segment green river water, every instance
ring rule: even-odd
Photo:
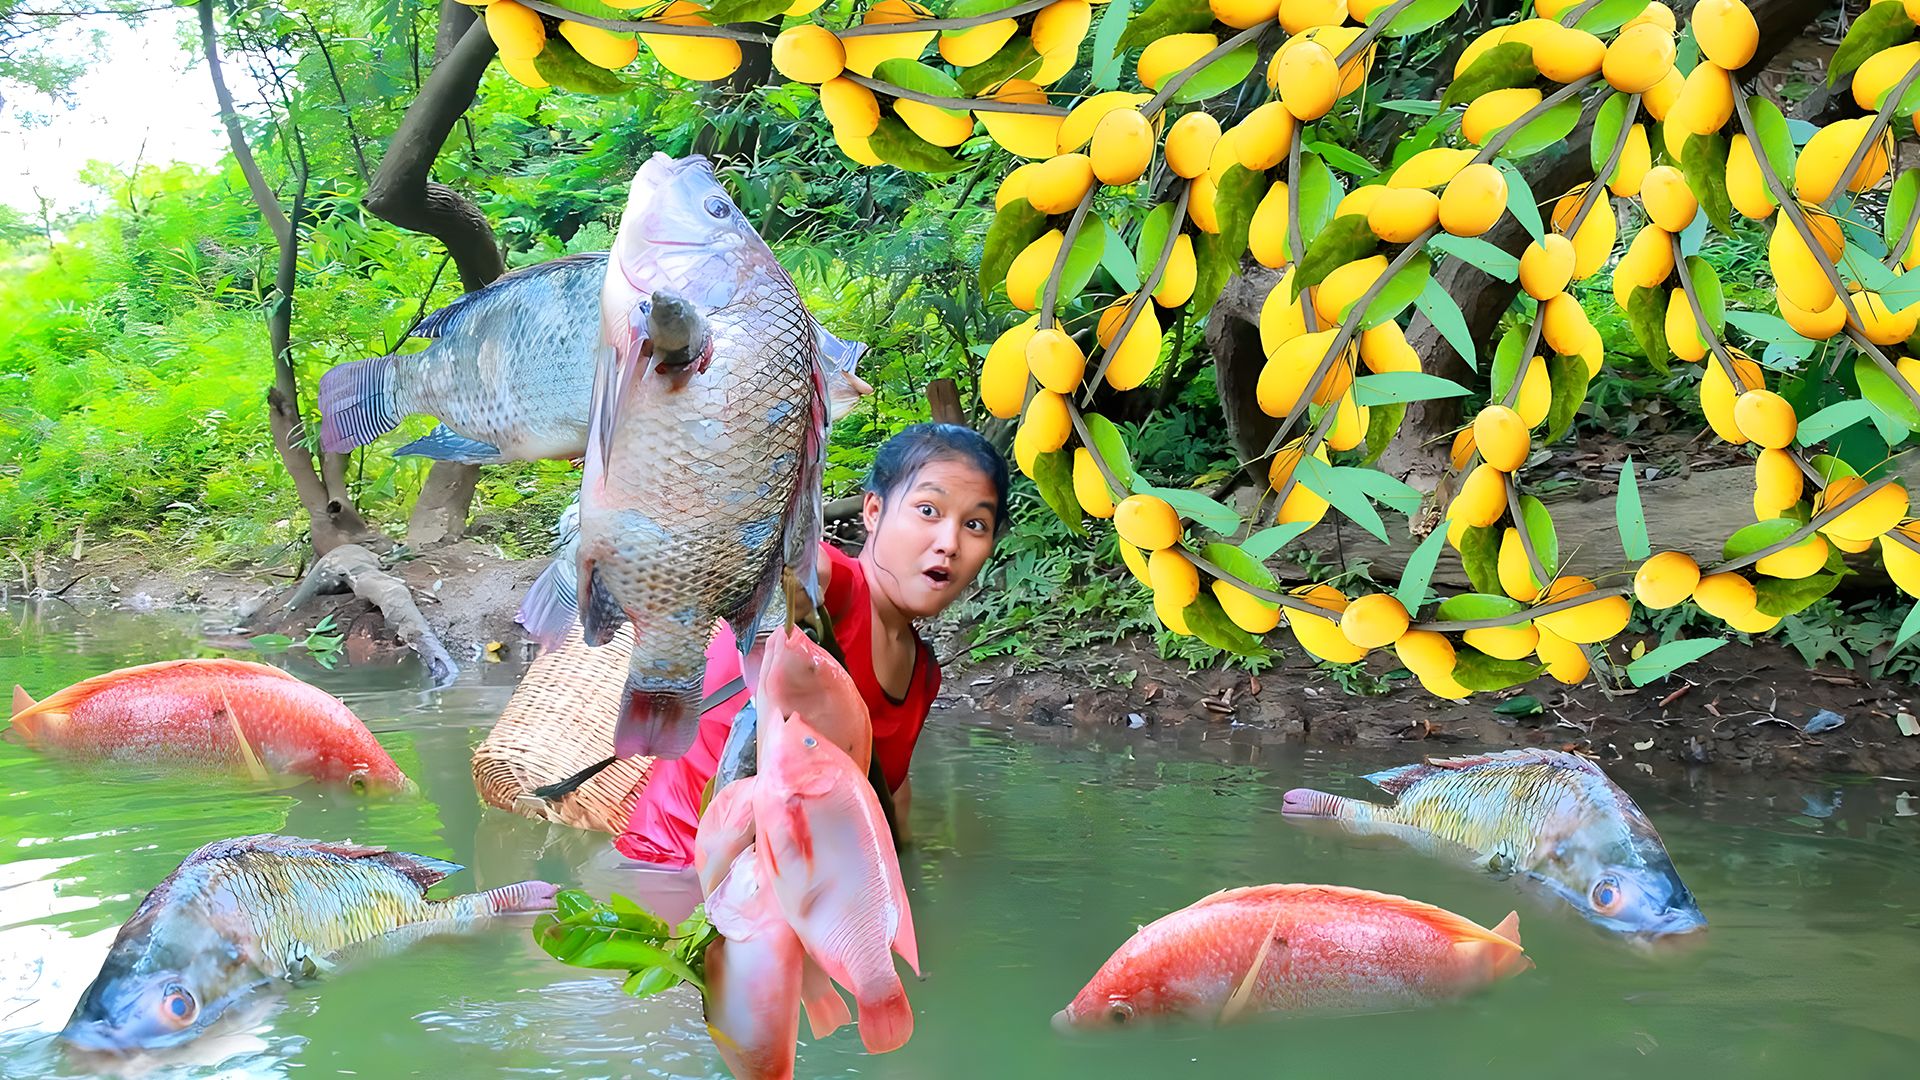
[[[1280,816],[1281,793],[1301,783],[1359,794],[1361,773],[1415,759],[1425,747],[1359,752],[1263,743],[1257,731],[1195,730],[1151,737],[1113,730],[1013,729],[998,719],[936,710],[915,756],[914,849],[903,859],[926,976],[907,981],[918,1024],[910,1044],[889,1056],[865,1056],[852,1029],[799,1049],[799,1076],[947,1077],[1586,1076],[1894,1076],[1920,1069],[1920,783],[1846,777],[1816,782],[1725,778],[1664,763],[1652,777],[1625,765],[1610,770],[1653,818],[1712,925],[1697,947],[1656,956],[1624,946],[1522,887],[1381,844],[1359,844],[1292,826]],[[482,808],[471,786],[468,755],[509,698],[519,668],[469,662],[453,688],[428,694],[416,668],[325,671],[296,652],[276,661],[346,699],[423,788],[420,800],[374,801],[304,785],[273,791],[170,775],[89,772],[0,739],[0,1078],[92,1076],[102,1065],[68,1057],[52,1038],[93,976],[120,921],[197,845],[257,831],[383,844],[465,863],[447,885],[460,892],[537,876],[604,895],[615,888],[675,916],[693,901],[687,881],[623,868],[605,840]],[[468,937],[430,939],[395,955],[362,959],[321,982],[260,994],[248,1009],[184,1052],[112,1066],[116,1075],[166,1077],[725,1077],[689,989],[638,1002],[622,995],[616,977],[562,967],[537,950],[521,917]],[[1515,908],[1537,968],[1460,1004],[1386,1015],[1279,1019],[1220,1030],[1163,1027],[1064,1037],[1048,1022],[1135,927],[1222,887],[1277,881],[1329,882],[1397,892],[1447,907],[1489,926]],[[37,695],[121,665],[213,653],[195,621],[178,615],[100,614],[0,608],[0,691],[19,681]]]

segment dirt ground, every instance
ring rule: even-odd
[[[1592,681],[1571,689],[1548,680],[1459,702],[1440,701],[1402,680],[1385,679],[1398,665],[1387,655],[1369,663],[1380,693],[1348,693],[1325,670],[1304,661],[1282,632],[1276,639],[1289,659],[1258,676],[1226,667],[1189,672],[1183,662],[1161,660],[1147,638],[1132,638],[1042,670],[1018,670],[1006,659],[971,665],[957,659],[945,668],[942,707],[1010,723],[1038,737],[1096,732],[1152,739],[1173,731],[1333,746],[1415,744],[1434,756],[1480,748],[1548,746],[1592,754],[1604,762],[1802,773],[1833,772],[1920,778],[1920,737],[1902,736],[1897,717],[1920,715],[1913,685],[1875,682],[1833,665],[1808,670],[1795,653],[1775,644],[1724,648],[1655,686],[1606,692]],[[41,572],[44,591],[136,610],[187,608],[226,616],[212,621],[232,626],[215,641],[236,646],[259,632],[301,636],[329,613],[346,633],[345,660],[353,665],[410,663],[410,656],[370,606],[350,595],[320,596],[297,612],[281,608],[297,583],[291,568],[211,571],[158,566],[136,546],[96,547],[79,562],[49,563]],[[489,548],[462,542],[401,563],[395,569],[457,662],[474,663],[496,641],[511,660],[529,658],[535,649],[512,619],[520,599],[543,563],[502,558]],[[1844,719],[1840,726],[1810,734],[1801,730],[1824,709]]]

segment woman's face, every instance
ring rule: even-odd
[[[961,461],[935,460],[923,466],[908,482],[884,499],[871,492],[866,495],[862,517],[869,536],[865,556],[872,561],[871,586],[880,590],[895,608],[914,619],[933,617],[957,599],[978,574],[995,542],[995,491],[989,479],[977,467]]]

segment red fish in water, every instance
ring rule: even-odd
[[[758,777],[752,794],[757,850],[780,907],[809,954],[834,981],[854,992],[862,1041],[870,1052],[883,1053],[902,1046],[912,1034],[913,1014],[891,955],[896,950],[918,974],[917,944],[903,880],[887,823],[869,782],[847,753],[798,716],[784,717],[769,711],[761,713],[758,737]]]
[[[316,780],[381,790],[411,789],[412,784],[361,721],[342,701],[276,668],[256,662],[220,658],[175,660],[127,668],[83,680],[37,703],[16,685],[11,723],[30,745],[86,759],[243,768],[262,780],[269,774],[310,776]]]
[[[1174,1016],[1226,1022],[1253,1012],[1397,1008],[1430,1003],[1473,991],[1533,966],[1521,949],[1516,912],[1492,931],[1444,909],[1402,897],[1332,885],[1276,884],[1221,891],[1155,921],[1131,937],[1054,1020],[1056,1027],[1100,1027]]]

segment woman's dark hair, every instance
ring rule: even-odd
[[[928,422],[910,426],[887,440],[876,454],[864,488],[885,499],[913,480],[925,466],[937,461],[955,461],[974,466],[988,478],[995,492],[994,523],[996,533],[1006,527],[1010,477],[1005,459],[981,434],[963,425]]]

